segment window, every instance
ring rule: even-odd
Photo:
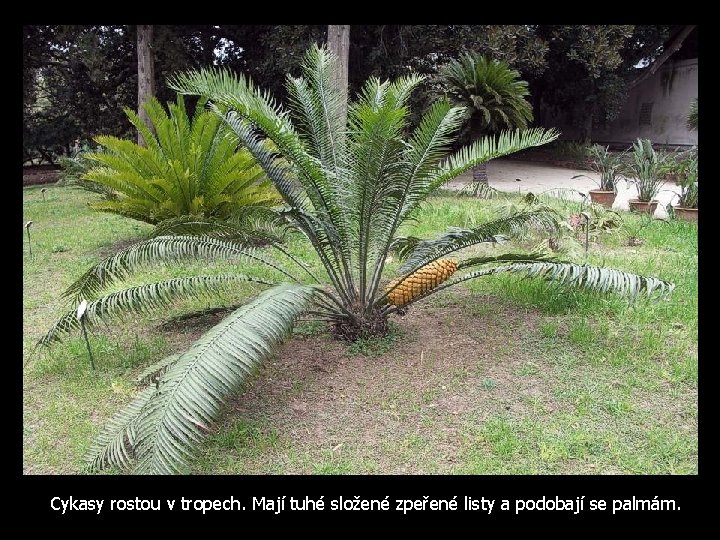
[[[639,126],[646,125],[650,126],[652,123],[652,114],[653,102],[643,103],[641,106],[639,116]]]

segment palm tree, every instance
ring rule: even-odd
[[[462,54],[459,60],[453,60],[441,70],[440,74],[449,95],[454,102],[467,107],[470,116],[464,135],[472,141],[483,135],[496,133],[503,129],[525,129],[533,118],[531,105],[525,98],[529,94],[527,82],[520,79],[520,73],[502,61],[489,59],[477,53],[469,52]],[[473,182],[488,184],[487,169],[487,162],[485,161],[473,167]]]
[[[459,261],[448,256],[472,245],[504,243],[508,236],[528,229],[553,230],[557,221],[543,209],[520,212],[470,229],[452,229],[432,240],[405,239],[397,233],[436,188],[482,161],[555,140],[557,133],[540,129],[500,134],[498,138],[484,138],[448,156],[453,136],[463,122],[465,110],[442,100],[432,106],[414,131],[406,135],[409,114],[407,99],[423,78],[411,75],[391,82],[370,78],[348,110],[347,125],[341,121],[341,100],[331,82],[333,58],[326,50],[314,47],[307,53],[301,78],[287,77],[291,109],[285,109],[244,77],[220,70],[191,71],[174,77],[170,85],[181,93],[207,95],[218,113],[263,168],[286,202],[282,215],[306,236],[309,251],[322,263],[323,273],[315,273],[276,242],[263,252],[248,246],[247,241],[230,223],[215,229],[198,220],[184,224],[186,234],[156,237],[131,246],[94,266],[65,293],[75,301],[88,298],[84,326],[131,311],[162,310],[176,298],[204,294],[248,280],[270,287],[252,301],[236,310],[188,349],[149,368],[145,377],[150,383],[129,406],[113,417],[92,448],[88,460],[89,471],[115,465],[151,473],[173,473],[187,470],[194,451],[220,413],[223,404],[238,391],[246,376],[288,335],[297,316],[306,312],[329,323],[337,336],[348,340],[387,333],[389,315],[403,312],[415,302],[439,290],[478,277],[510,272],[535,276],[578,287],[636,295],[639,291],[671,290],[672,284],[615,270],[561,262],[538,254],[512,253],[467,257]],[[268,269],[259,278],[248,265],[246,274],[195,276],[142,285],[99,296],[102,291],[150,264],[219,258],[257,263]],[[41,341],[47,345],[80,325],[71,309]],[[404,246],[407,256],[394,281],[385,280],[388,251]]]

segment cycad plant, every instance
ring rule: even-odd
[[[594,145],[590,148],[591,166],[594,171],[600,174],[600,179],[598,183],[599,190],[617,193],[617,183],[623,176],[625,152],[617,153],[611,153],[608,147],[604,147],[600,145]]]
[[[611,208],[616,197],[617,191],[617,184],[623,176],[623,172],[626,167],[624,159],[625,157],[625,152],[619,153],[613,153],[609,152],[609,147],[604,147],[600,145],[593,145],[590,149],[589,154],[591,158],[591,167],[595,172],[600,174],[600,178],[597,182],[598,186],[598,190],[590,190],[589,194],[592,201],[605,206]],[[581,174],[571,177],[573,178],[584,177],[589,178],[587,175]]]
[[[283,107],[244,77],[219,70],[192,71],[176,76],[170,83],[178,92],[208,96],[215,110],[262,167],[286,202],[283,214],[308,240],[308,252],[320,262],[324,272],[315,272],[274,242],[264,252],[248,247],[246,240],[228,225],[221,229],[208,229],[198,220],[198,235],[159,236],[129,247],[94,266],[66,292],[75,301],[89,299],[84,324],[88,326],[131,310],[163,309],[176,298],[211,291],[251,279],[270,288],[201,337],[189,350],[149,368],[143,380],[151,381],[131,404],[111,419],[93,446],[88,459],[89,471],[115,465],[149,473],[171,473],[188,470],[193,452],[211,428],[225,402],[236,393],[246,376],[288,335],[297,316],[305,312],[330,323],[337,336],[347,339],[386,334],[389,315],[406,311],[411,304],[439,290],[478,277],[513,272],[580,287],[635,295],[641,291],[670,290],[672,284],[615,270],[559,262],[538,254],[511,253],[450,257],[475,244],[502,244],[507,236],[530,227],[547,231],[556,227],[554,216],[542,209],[517,213],[470,229],[452,229],[432,240],[404,239],[398,232],[437,187],[481,162],[556,139],[556,132],[537,129],[483,138],[449,156],[448,149],[464,118],[464,110],[443,100],[431,106],[416,129],[409,132],[407,100],[422,78],[413,75],[387,83],[371,77],[348,109],[347,123],[343,122],[341,98],[331,83],[333,59],[324,49],[313,47],[306,56],[301,77],[288,77],[289,109]],[[245,267],[247,273],[180,278],[138,286],[101,296],[102,292],[150,263],[219,258],[256,263],[272,270],[276,278],[254,276],[252,264]],[[48,344],[79,325],[71,309],[41,341]],[[390,281],[386,276],[388,251],[405,246],[405,261]],[[195,225],[184,223],[189,234]]]
[[[143,105],[154,128],[150,130],[130,108],[124,109],[129,119],[142,135],[147,147],[140,146],[133,141],[110,136],[99,136],[94,140],[103,147],[101,151],[84,154],[86,160],[91,160],[94,165],[82,178],[87,184],[114,194],[112,198],[91,204],[95,209],[119,214],[153,224],[169,219],[188,215],[226,219],[240,208],[270,206],[279,202],[279,197],[250,153],[246,149],[238,148],[237,140],[222,119],[212,112],[204,109],[203,102],[199,102],[193,117],[188,117],[183,98],[179,96],[176,104],[169,103],[167,113],[157,99],[152,98]]]
[[[632,160],[629,165],[629,174],[633,177],[638,193],[637,199],[642,202],[649,202],[654,201],[665,182],[663,178],[663,174],[668,162],[668,155],[662,156],[654,150],[651,140],[647,139],[638,139],[633,143],[632,154]]]
[[[529,95],[528,83],[522,80],[519,72],[501,60],[493,60],[474,52],[466,52],[457,60],[453,60],[441,70],[440,75],[453,102],[466,107],[469,117],[465,135],[473,141],[482,135],[493,134],[505,129],[524,129],[533,118],[532,107],[525,97]],[[488,183],[486,161],[473,167],[473,182]]]
[[[691,153],[689,157],[683,161],[679,183],[681,190],[678,203],[678,206],[682,208],[695,209],[698,207],[698,198],[699,194],[698,187],[698,158],[697,149]]]
[[[692,130],[697,131],[698,129],[698,98],[695,98],[691,103],[689,113],[687,119],[687,127]]]

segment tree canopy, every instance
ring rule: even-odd
[[[349,89],[353,96],[368,77],[393,78],[413,72],[428,75],[436,74],[440,67],[467,50],[509,63],[529,84],[531,101],[540,125],[560,109],[566,121],[591,130],[591,122],[606,122],[618,113],[629,84],[641,74],[638,64],[650,67],[672,44],[685,27],[681,25],[604,25],[354,25],[350,36]],[[24,160],[40,157],[48,159],[70,152],[74,140],[88,141],[98,135],[131,136],[132,129],[123,112],[124,106],[137,110],[137,74],[136,29],[135,25],[25,25],[23,35]],[[187,69],[221,65],[246,74],[280,98],[285,100],[285,73],[297,75],[301,57],[310,44],[326,42],[327,25],[155,25],[153,41],[156,95],[161,102],[174,101],[174,93],[166,84],[169,74]],[[413,105],[427,105],[430,90],[416,94]],[[696,43],[697,30],[684,37],[690,43]]]

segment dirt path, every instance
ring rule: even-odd
[[[531,192],[538,193],[552,189],[571,188],[585,193],[589,190],[597,188],[595,180],[599,179],[599,175],[590,171],[564,168],[535,162],[501,159],[491,161],[488,165],[488,177],[492,187],[505,192]],[[670,202],[677,203],[675,194],[679,192],[679,187],[674,184],[670,183],[665,185],[657,198],[660,202],[654,217],[663,218],[668,217],[664,207]],[[613,209],[629,210],[628,200],[637,196],[637,191],[634,185],[621,181],[618,185],[618,194]],[[453,189],[460,189],[472,181],[472,175],[469,171],[447,185]],[[582,177],[574,179],[571,177],[581,174],[592,177],[590,178]]]

